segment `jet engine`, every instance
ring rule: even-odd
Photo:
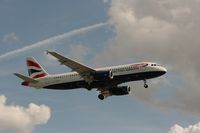
[[[104,80],[102,81],[107,80],[113,79],[113,75],[112,71],[98,71],[94,74],[93,78],[94,80],[99,81]]]
[[[98,95],[98,97],[101,101],[102,100],[107,97],[114,95],[119,96],[123,95],[127,95],[130,94],[131,88],[130,90],[130,86],[121,86],[119,87],[115,87],[108,89],[110,90],[106,90],[102,92],[100,92],[102,93]]]
[[[130,86],[121,86],[119,87],[114,87],[110,89],[110,91],[112,94],[113,95],[119,95],[117,96],[124,95],[128,95],[130,92],[131,91]]]

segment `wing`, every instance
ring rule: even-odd
[[[60,55],[60,54],[55,52],[47,51],[47,54],[50,54],[56,58],[57,58],[60,63],[66,66],[79,73],[85,80],[89,82],[90,80],[91,82],[91,77],[90,79],[91,75],[92,75],[97,71],[89,67],[78,62],[63,56],[64,55]]]

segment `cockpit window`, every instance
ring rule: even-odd
[[[160,64],[154,63],[149,63],[149,66],[162,66]]]

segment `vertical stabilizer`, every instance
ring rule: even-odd
[[[44,77],[48,75],[48,74],[36,60],[34,57],[27,57],[26,64],[27,62],[28,72],[30,77],[35,79],[38,78]]]

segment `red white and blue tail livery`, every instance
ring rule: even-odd
[[[149,62],[145,62],[129,64],[114,66],[95,69],[73,60],[55,52],[47,51],[47,53],[55,57],[61,64],[66,66],[72,69],[74,71],[65,73],[52,75],[48,74],[36,60],[32,57],[27,57],[27,64],[29,76],[24,75],[19,73],[15,73],[16,76],[23,80],[22,85],[27,86],[33,87],[39,89],[41,88],[48,89],[67,90],[72,89],[85,88],[89,90],[96,88],[99,92],[98,98],[102,100],[107,97],[114,95],[118,96],[130,94],[130,86],[121,86],[120,84],[127,82],[133,81],[144,80],[144,87],[148,89],[147,80],[149,79],[159,77],[167,72],[166,68],[161,66],[156,63]]]
[[[34,79],[35,79],[47,76],[48,74],[36,60],[36,59],[33,58],[35,57],[27,57],[26,64],[27,62],[28,72],[29,76]]]

